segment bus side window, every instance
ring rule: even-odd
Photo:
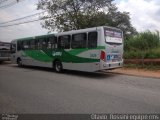
[[[95,32],[89,32],[88,35],[88,48],[96,48],[97,46],[97,42],[98,34],[95,30]]]
[[[39,48],[39,40],[37,39],[35,39],[35,50],[38,50]]]
[[[54,36],[50,38],[52,42],[52,49],[58,48],[57,47],[57,37]]]
[[[86,48],[86,43],[87,39],[86,41],[87,37],[87,34],[85,33],[78,33],[80,34],[76,34],[72,35],[72,47],[73,49],[78,48]]]
[[[33,38],[30,42],[30,49],[33,50],[35,49],[35,40]]]
[[[23,45],[24,50],[28,50],[29,48],[29,43],[30,45],[29,41],[25,41],[24,40]]]
[[[54,45],[53,47],[56,49],[57,47],[57,37],[54,36],[53,46]]]
[[[23,41],[20,41],[20,50],[24,50],[23,45]]]
[[[47,42],[45,37],[42,42],[42,48],[43,50],[47,48]]]
[[[11,53],[16,53],[16,44],[11,44]]]
[[[19,51],[20,50],[24,50],[24,41],[18,41],[17,44],[17,50]]]
[[[53,37],[49,37],[47,40],[47,49],[52,49],[53,47],[53,40],[54,38]]]
[[[22,49],[22,41],[17,41],[17,51],[23,50]]]
[[[30,40],[27,40],[28,49],[32,48],[31,47],[31,45]]]
[[[45,40],[46,39],[42,38],[40,39],[39,40],[38,45],[38,49],[41,50],[44,48],[43,43],[46,43],[44,42]]]
[[[63,36],[59,36],[58,39],[58,48],[66,49],[70,49],[70,40],[71,42],[70,38],[71,39],[70,35],[65,35]]]

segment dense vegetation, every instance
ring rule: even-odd
[[[137,58],[141,59],[150,58],[160,58],[160,40],[159,31],[155,32],[145,31],[147,32],[143,32],[138,34],[131,37],[127,40],[125,40],[124,44],[124,48],[125,52],[124,53],[124,57],[127,59]]]
[[[44,21],[41,23],[43,27],[51,31],[65,31],[81,29],[93,27],[102,26],[106,25],[120,28],[124,32],[125,38],[136,33],[137,33],[135,28],[132,25],[130,21],[130,17],[128,12],[119,12],[114,2],[114,0],[39,0],[39,2],[37,8],[39,10],[43,10],[47,12],[47,14],[45,14],[40,18]]]

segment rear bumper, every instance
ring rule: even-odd
[[[108,69],[112,69],[119,68],[123,67],[123,61],[119,61],[119,62],[105,63],[105,62],[101,64],[101,69],[105,70]]]

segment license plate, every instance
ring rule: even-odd
[[[118,59],[118,55],[114,55],[114,59]]]
[[[113,59],[112,62],[118,62],[120,60],[116,59]]]
[[[114,59],[114,55],[111,55],[111,59]]]
[[[107,55],[107,59],[108,61],[110,60],[114,61],[112,62],[118,61],[119,57],[119,55]]]

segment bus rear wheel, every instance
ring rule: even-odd
[[[54,65],[56,72],[60,72],[59,73],[63,71],[63,67],[61,62],[59,61],[55,61],[55,65]]]

